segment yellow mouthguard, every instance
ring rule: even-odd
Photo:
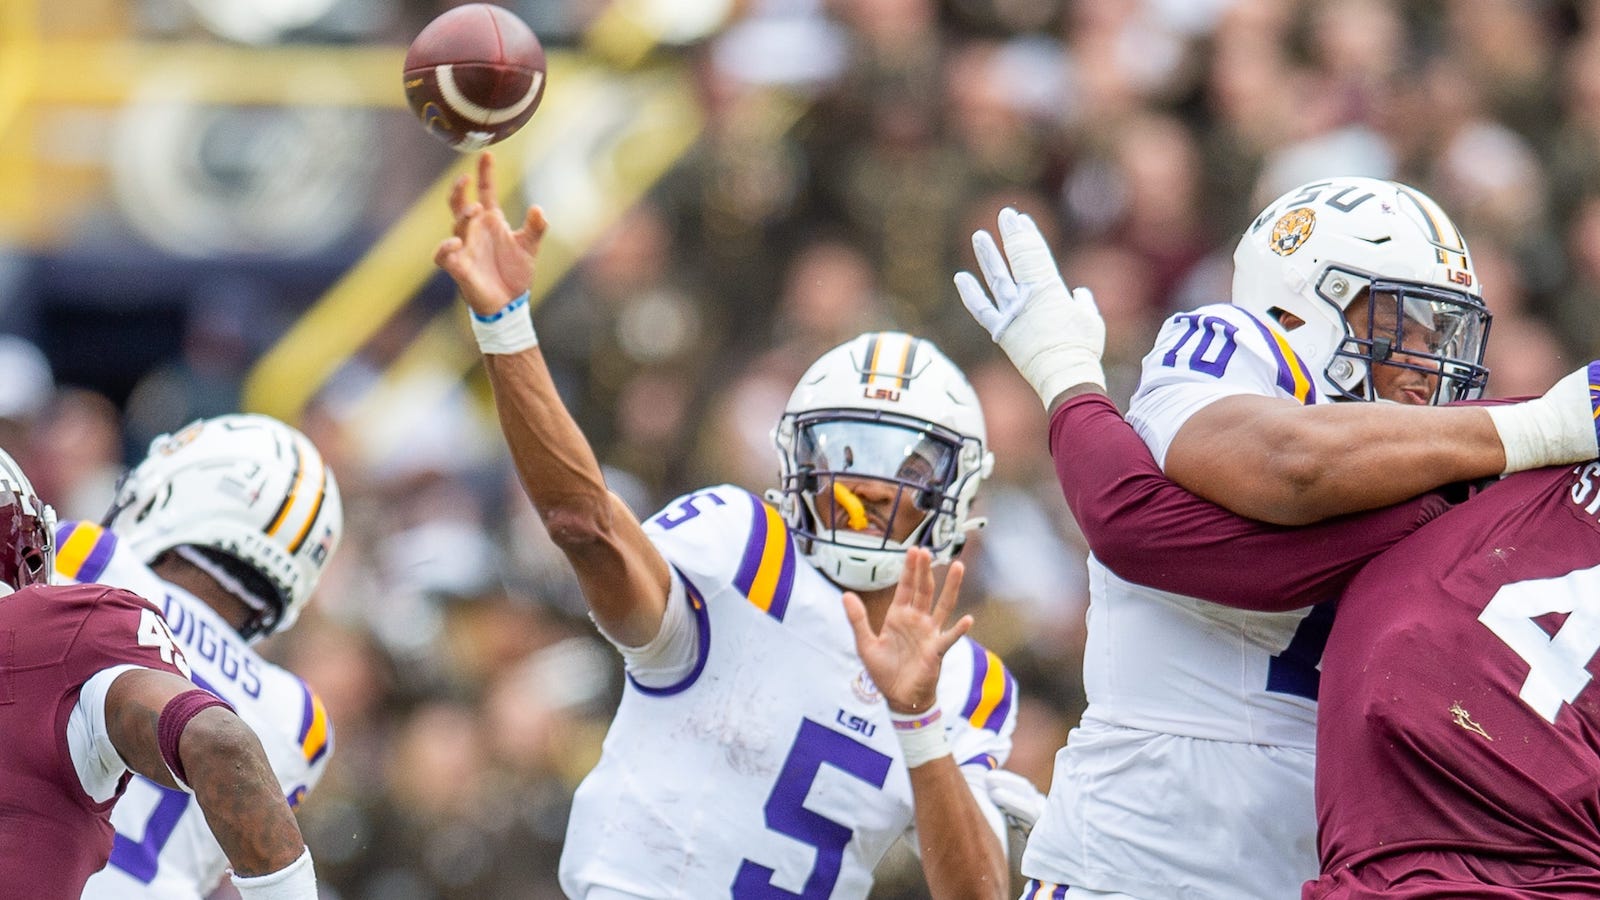
[[[847,515],[847,523],[850,528],[858,531],[866,529],[869,523],[863,501],[844,484],[834,480],[832,484],[833,496],[837,504],[843,508]]]

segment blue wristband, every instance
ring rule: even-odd
[[[487,324],[496,322],[520,309],[529,303],[530,295],[528,291],[524,291],[495,313],[485,316],[481,315],[469,309],[472,318],[479,323]]]

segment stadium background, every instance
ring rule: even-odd
[[[1052,755],[1079,713],[1084,550],[1053,483],[1037,401],[960,309],[948,278],[971,263],[966,237],[1008,202],[1033,213],[1052,236],[1069,283],[1092,286],[1108,322],[1111,390],[1125,401],[1155,325],[1170,311],[1226,297],[1234,239],[1258,207],[1285,188],[1326,172],[1391,176],[1428,190],[1468,234],[1493,315],[1491,394],[1534,394],[1600,349],[1600,3],[1529,0],[502,0],[534,26],[551,52],[549,93],[530,126],[499,149],[510,207],[541,201],[553,223],[535,290],[542,342],[566,397],[620,490],[644,514],[684,489],[725,480],[762,489],[776,471],[767,433],[799,371],[821,351],[865,328],[898,326],[933,338],[966,368],[984,400],[999,465],[980,508],[993,520],[969,555],[978,636],[1006,658],[1025,690],[1013,767],[1047,786]],[[571,789],[593,762],[619,687],[617,659],[583,618],[581,598],[510,475],[459,310],[430,253],[447,228],[442,187],[466,162],[426,136],[405,111],[398,72],[406,41],[448,3],[414,0],[6,0],[0,4],[0,334],[0,437],[65,517],[99,517],[119,469],[155,435],[198,417],[242,408],[275,414],[305,428],[338,471],[348,504],[346,540],[302,623],[264,648],[318,688],[338,730],[333,765],[301,815],[327,898],[558,898],[554,875]],[[888,862],[876,898],[925,896],[904,854]]]

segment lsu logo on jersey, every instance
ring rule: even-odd
[[[1308,207],[1300,207],[1284,214],[1275,222],[1269,240],[1272,251],[1281,256],[1288,256],[1294,253],[1310,236],[1315,226],[1316,217],[1314,210]]]

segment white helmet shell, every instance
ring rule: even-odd
[[[336,481],[315,446],[298,431],[268,416],[249,414],[234,414],[196,421],[174,433],[155,438],[145,459],[125,475],[104,524],[144,560],[150,563],[170,548],[192,547],[224,554],[255,570],[273,586],[278,597],[259,598],[279,607],[260,634],[286,630],[298,618],[343,533],[342,503]]]
[[[1476,397],[1488,375],[1481,363],[1489,318],[1465,240],[1450,218],[1424,193],[1395,182],[1362,177],[1339,177],[1315,181],[1293,189],[1269,204],[1246,230],[1234,253],[1233,303],[1278,326],[1295,352],[1318,377],[1324,394],[1371,400],[1368,366],[1392,349],[1384,344],[1375,358],[1369,356],[1368,340],[1354,340],[1344,312],[1364,290],[1394,296],[1403,308],[1438,323],[1444,346],[1426,357],[1426,370],[1440,375],[1444,384],[1435,401]],[[1305,324],[1288,329],[1282,326],[1277,312],[1290,313]]]
[[[895,584],[903,568],[906,549],[925,546],[939,563],[948,561],[959,551],[968,531],[981,526],[982,520],[969,518],[970,506],[980,483],[993,469],[993,456],[986,448],[986,429],[977,396],[961,371],[930,342],[897,331],[865,333],[827,352],[809,368],[792,393],[774,436],[780,459],[781,488],[771,494],[807,560],[835,582],[853,590],[874,590]],[[887,483],[897,490],[895,503],[912,502],[926,513],[914,531],[902,541],[834,526],[819,515],[818,491],[834,491],[835,476]]]

